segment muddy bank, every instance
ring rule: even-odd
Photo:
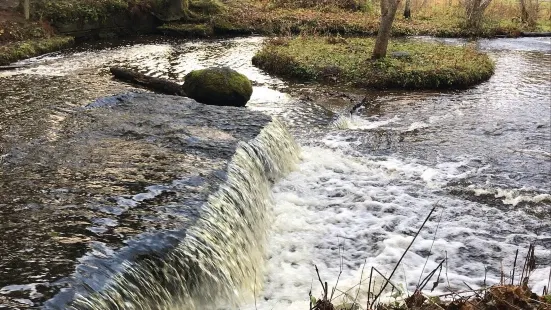
[[[99,253],[96,247],[101,243],[104,251],[111,252],[124,245],[127,239],[141,233],[162,230],[182,229],[194,221],[199,207],[225,178],[226,165],[233,155],[238,143],[254,138],[271,118],[260,113],[238,108],[205,106],[187,98],[130,93],[101,99],[67,117],[53,135],[11,145],[3,144],[0,178],[9,182],[0,182],[0,196],[11,198],[0,203],[0,216],[3,220],[0,230],[2,252],[10,254],[1,258],[0,286],[4,300],[0,304],[13,306],[38,305],[55,294],[62,287],[71,286],[70,281],[56,282],[73,273],[78,260],[89,252]],[[170,245],[170,239],[159,235],[152,243],[158,249]],[[127,253],[127,259],[149,250],[142,246],[135,252]],[[30,288],[11,287],[14,282]],[[84,274],[90,270],[80,269]]]

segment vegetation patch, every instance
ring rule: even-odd
[[[0,46],[0,65],[6,65],[15,61],[59,50],[72,44],[74,39],[71,37],[63,37],[54,37],[36,40],[18,42]]]
[[[387,57],[379,60],[370,60],[375,41],[371,38],[310,37],[298,37],[294,38],[278,38],[268,41],[260,51],[253,58],[254,65],[271,73],[285,77],[365,88],[396,88],[419,89],[456,88],[468,87],[489,79],[494,71],[494,63],[487,55],[479,52],[473,46],[453,46],[435,43],[404,41],[395,40],[390,42]]]
[[[110,15],[126,11],[130,5],[136,4],[144,1],[112,0],[90,0],[86,1],[68,0],[36,0],[32,2],[32,8],[31,12],[34,19],[46,20],[54,24],[59,24],[77,22],[96,22],[104,20]]]
[[[170,23],[162,26],[157,29],[166,35],[188,37],[208,37],[214,34],[213,26],[205,24],[188,24]]]
[[[379,3],[370,1],[340,0],[302,0],[298,1],[284,0],[235,0],[227,3],[228,12],[224,18],[226,24],[230,24],[239,29],[249,29],[253,28],[255,33],[286,35],[297,34],[310,34],[373,35],[377,33],[380,20]],[[412,19],[406,19],[402,14],[404,7],[400,7],[392,28],[393,36],[416,35],[426,35],[444,37],[487,37],[504,36],[515,37],[529,31],[544,32],[551,31],[551,20],[549,16],[551,5],[541,3],[540,14],[534,26],[522,22],[520,17],[521,13],[517,3],[511,2],[497,1],[488,8],[481,28],[476,30],[466,27],[464,9],[456,0],[452,6],[448,2],[431,0],[423,7],[419,7],[421,2],[412,8]]]
[[[29,22],[14,20],[6,20],[4,21],[0,20],[0,44],[5,44],[3,43],[23,40],[36,39],[47,38],[53,35],[53,31],[47,24],[38,22]]]

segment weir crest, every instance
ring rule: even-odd
[[[253,290],[259,291],[262,282],[264,246],[269,225],[270,211],[272,204],[271,187],[274,182],[291,171],[299,159],[299,148],[291,135],[281,122],[274,119],[252,140],[240,143],[227,168],[227,178],[209,198],[202,208],[197,222],[187,230],[186,235],[180,243],[164,255],[143,258],[136,262],[127,262],[123,272],[111,279],[104,289],[86,296],[78,296],[69,309],[88,309],[92,310],[109,309],[214,309],[234,307],[252,297]]]

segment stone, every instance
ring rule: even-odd
[[[251,81],[245,75],[241,74],[234,70],[227,67],[214,67],[205,69],[193,71],[186,75],[183,89],[187,96],[201,103],[209,105],[242,107],[246,105],[251,96],[253,91]]]
[[[401,51],[395,51],[390,53],[390,56],[397,59],[407,59],[411,58],[411,54],[409,52]]]

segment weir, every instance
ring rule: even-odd
[[[259,289],[262,283],[264,247],[270,218],[271,196],[271,187],[274,181],[288,173],[298,161],[299,149],[290,134],[282,123],[275,119],[263,128],[258,136],[247,142],[240,143],[227,168],[227,179],[202,207],[198,220],[187,232],[183,240],[174,248],[164,255],[147,257],[135,262],[127,262],[125,271],[115,276],[104,290],[85,296],[81,296],[71,305],[71,309],[212,309],[225,306],[235,306],[252,296],[252,292]]]

